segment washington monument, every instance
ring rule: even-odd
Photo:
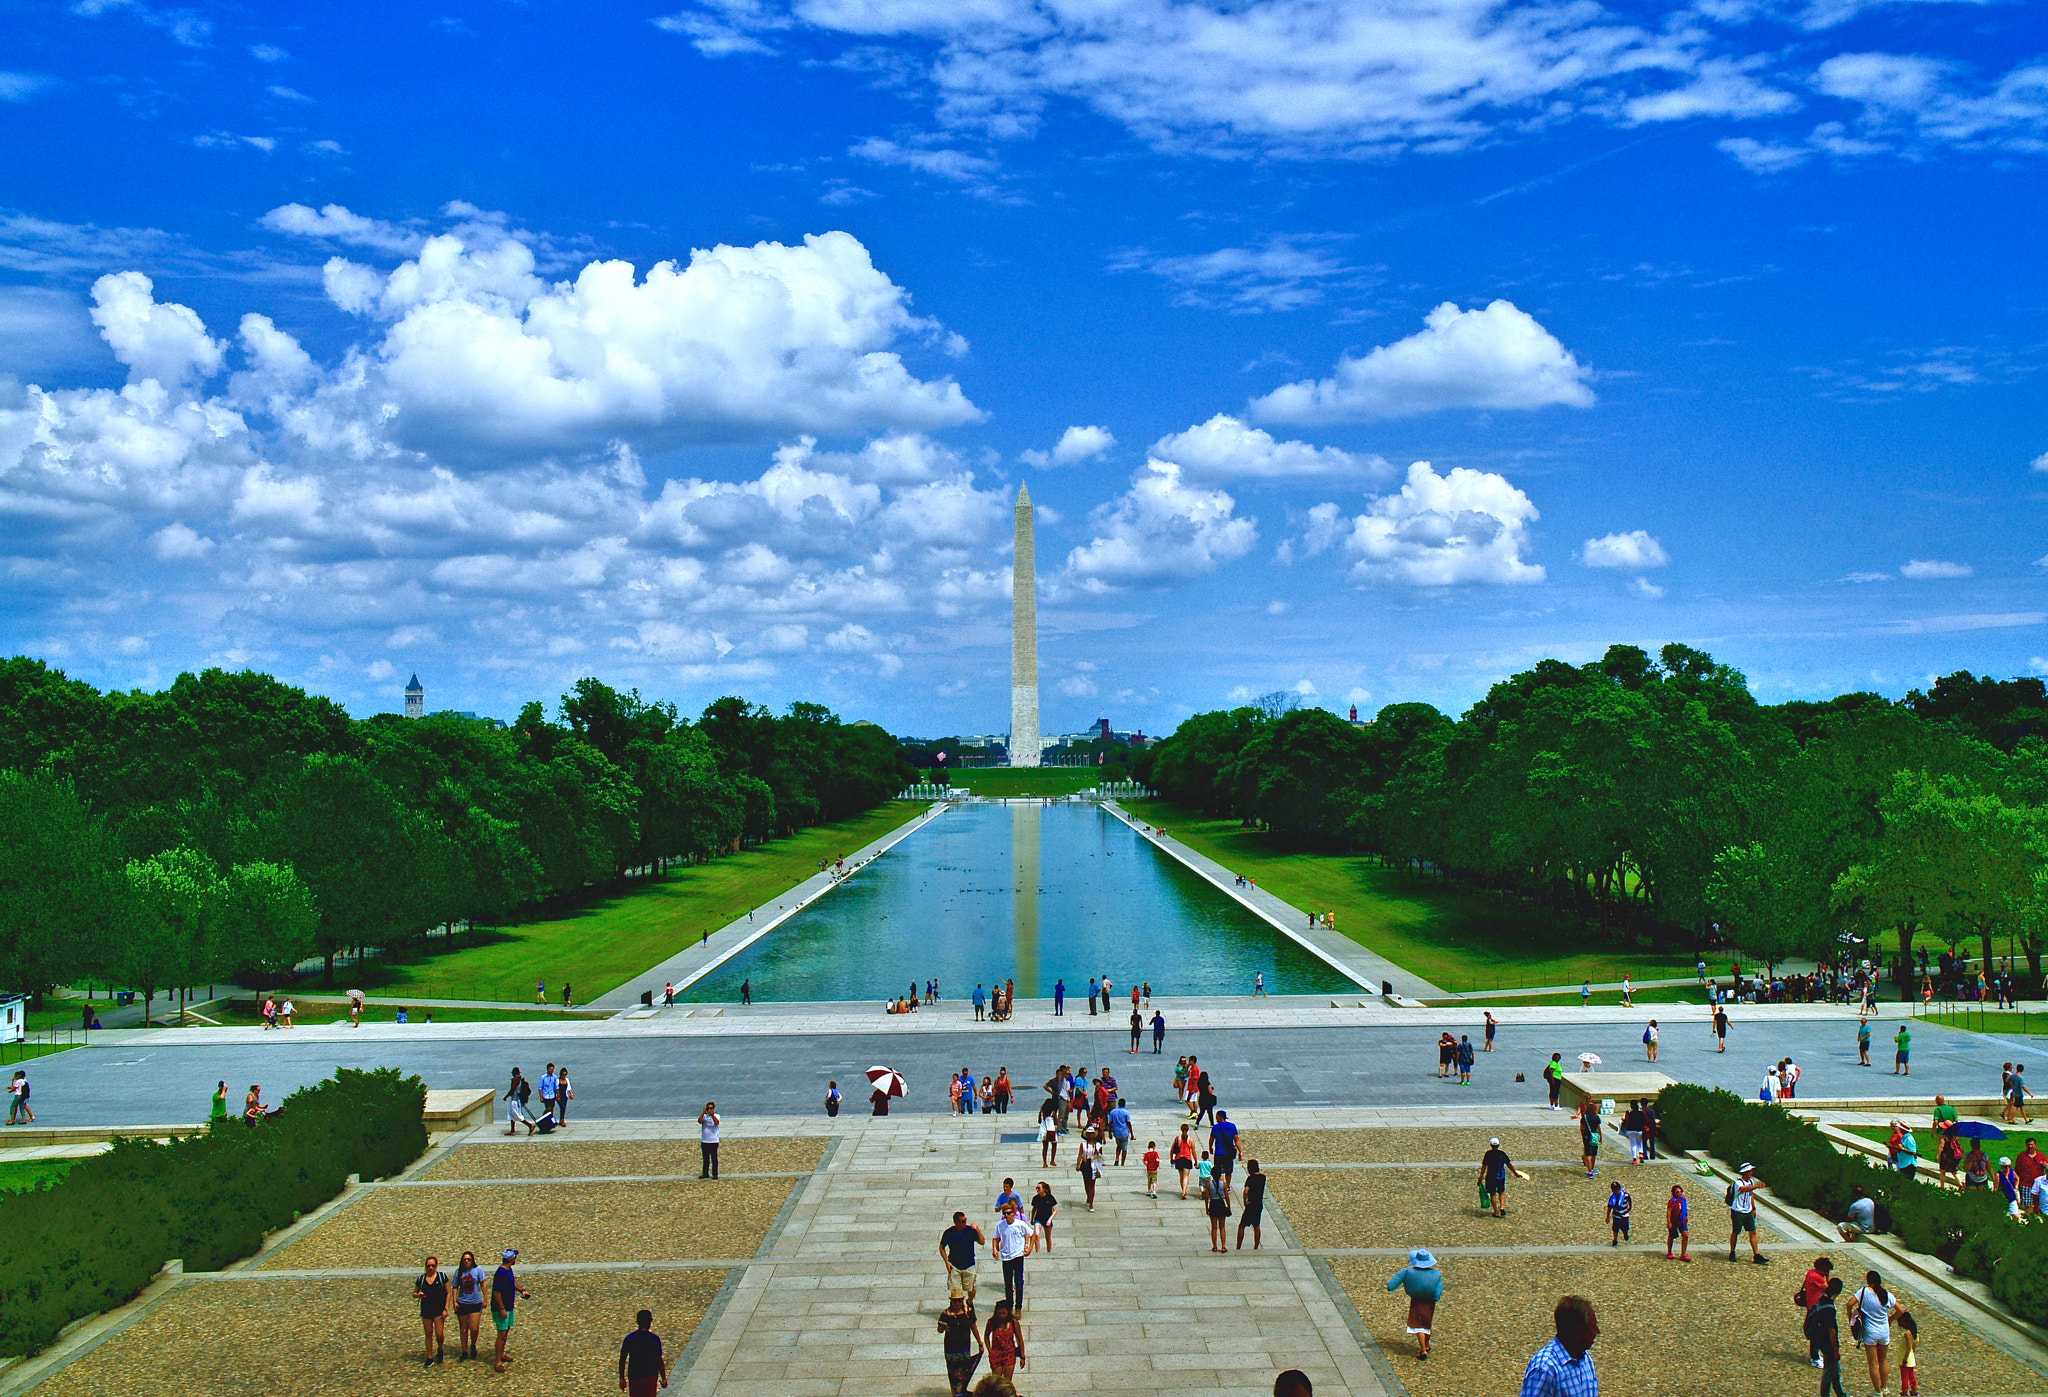
[[[1032,506],[1027,488],[1020,484],[1014,511],[1012,706],[1009,758],[1011,767],[1038,767],[1040,763],[1038,685],[1036,639],[1034,531]]]

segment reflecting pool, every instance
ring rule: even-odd
[[[942,815],[677,997],[698,1001],[734,1000],[746,978],[756,999],[791,1001],[882,1000],[936,976],[946,999],[965,999],[974,987],[1013,977],[1019,998],[1047,998],[1060,978],[1081,1012],[1089,978],[1107,973],[1124,1004],[1130,984],[1147,982],[1161,995],[1248,994],[1259,971],[1274,995],[1356,990],[1354,983],[1091,803],[963,805]]]

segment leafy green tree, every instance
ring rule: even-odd
[[[94,948],[123,900],[116,845],[104,826],[66,784],[0,770],[0,984],[35,997],[89,968]]]
[[[215,964],[229,967],[226,973],[238,978],[247,976],[252,987],[265,988],[288,980],[298,963],[315,952],[320,915],[312,893],[290,867],[258,861],[234,866],[226,880],[226,907]]]
[[[196,850],[180,846],[127,864],[125,874],[128,896],[120,934],[112,939],[112,956],[106,968],[110,979],[144,992],[144,1022],[148,1022],[151,1002],[157,990],[186,987],[233,971],[227,952],[233,940],[227,933],[228,886],[209,857]]]

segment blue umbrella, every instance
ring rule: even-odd
[[[2007,1138],[2004,1132],[1994,1125],[1982,1121],[1971,1120],[1959,1122],[1953,1129],[1952,1134],[1960,1139],[2002,1140]]]

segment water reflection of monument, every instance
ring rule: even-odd
[[[1040,873],[1039,841],[1042,806],[1035,803],[1009,805],[1012,860],[1016,991],[1026,998],[1040,997],[1039,981],[1038,897]]]

